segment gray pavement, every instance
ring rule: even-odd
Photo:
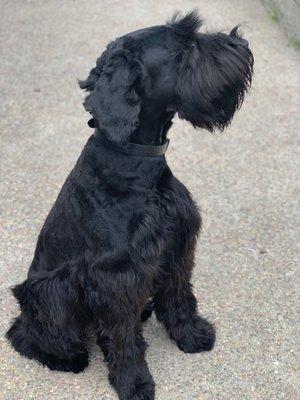
[[[299,179],[299,160],[296,156],[299,127],[299,53],[288,45],[288,40],[277,24],[269,18],[261,3],[257,0],[145,1],[64,0],[38,1],[1,0],[0,26],[1,166],[1,259],[0,399],[9,400],[65,400],[112,400],[117,398],[107,381],[107,372],[98,348],[94,348],[89,368],[80,375],[50,372],[32,361],[22,358],[10,348],[3,336],[18,308],[7,288],[25,278],[41,225],[91,131],[86,124],[88,117],[81,104],[83,95],[77,86],[76,78],[84,78],[109,40],[140,27],[163,23],[176,10],[189,10],[197,6],[207,21],[204,29],[228,29],[241,22],[256,59],[253,89],[229,129],[221,135],[197,131],[183,121],[177,121],[170,132],[171,144],[167,158],[175,174],[187,185],[202,209],[205,228],[198,244],[196,265],[193,281],[201,312],[217,324],[218,338],[215,350],[209,354],[187,355],[178,350],[154,317],[145,327],[145,336],[149,344],[147,359],[156,383],[158,400],[226,400],[297,399],[296,362],[296,264],[299,251],[299,234],[296,230],[298,213]]]

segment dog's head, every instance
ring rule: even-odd
[[[253,69],[253,56],[248,47],[248,42],[239,35],[236,27],[228,35],[223,33],[202,33],[198,31],[203,23],[195,11],[183,17],[176,15],[168,24],[144,29],[130,33],[110,43],[85,81],[80,81],[80,87],[90,92],[84,103],[86,110],[92,114],[96,125],[104,129],[110,139],[120,142],[127,141],[139,125],[139,118],[143,108],[152,107],[155,119],[157,113],[168,113],[172,115],[177,112],[179,117],[192,123],[194,127],[203,128],[212,131],[216,128],[222,130],[229,124],[235,112],[242,104],[245,92],[250,87]]]

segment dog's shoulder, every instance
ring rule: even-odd
[[[169,167],[167,167],[164,171],[158,183],[157,188],[160,195],[163,200],[173,206],[180,211],[183,212],[186,207],[187,207],[198,212],[196,204],[192,197],[191,193],[183,183],[178,179],[174,176]]]
[[[200,213],[197,205],[187,187],[178,179],[172,174],[171,170],[167,167],[162,176],[158,184],[158,190],[160,194],[162,210],[164,210],[167,220],[172,220],[176,227],[181,230],[183,226],[187,228],[187,234],[191,232],[195,233],[199,231],[202,223]]]

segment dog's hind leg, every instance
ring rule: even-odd
[[[56,328],[50,328],[45,324],[41,324],[37,321],[32,320],[25,312],[16,319],[6,335],[11,344],[19,354],[30,359],[33,359],[52,370],[57,370],[61,371],[78,373],[85,369],[88,364],[88,353],[83,347],[80,353],[79,349],[75,350],[73,344],[68,342],[68,336],[69,332],[61,331],[54,332]],[[41,350],[45,348],[47,351]]]
[[[85,346],[84,333],[76,317],[76,313],[72,313],[71,307],[75,306],[75,297],[74,288],[67,288],[71,281],[64,282],[66,275],[59,272],[41,276],[30,277],[23,283],[17,286],[13,289],[13,293],[20,305],[21,309],[21,315],[16,319],[6,335],[8,339],[17,352],[30,359],[34,359],[52,370],[69,371],[77,373],[83,370],[88,364],[88,354]],[[73,296],[73,305],[70,302]]]

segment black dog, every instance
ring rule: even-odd
[[[145,360],[146,344],[142,336],[141,315],[144,320],[154,311],[180,349],[188,353],[212,350],[215,339],[214,327],[197,313],[197,304],[190,284],[196,238],[201,226],[201,217],[186,187],[172,175],[164,155],[168,145],[167,134],[175,113],[196,127],[212,130],[216,128],[223,130],[230,122],[251,83],[253,60],[247,41],[238,36],[237,27],[227,35],[223,33],[211,34],[197,32],[202,22],[194,11],[184,17],[176,16],[167,24],[133,32],[110,43],[85,81],[80,82],[80,87],[90,92],[83,105],[94,117],[88,122],[96,131],[89,139],[75,167],[68,177],[40,233],[34,257],[26,280],[12,290],[20,305],[21,313],[6,335],[20,355],[36,360],[54,370],[80,372],[88,365],[88,331],[94,329],[108,365],[110,381],[122,400],[154,399],[154,384]]]

